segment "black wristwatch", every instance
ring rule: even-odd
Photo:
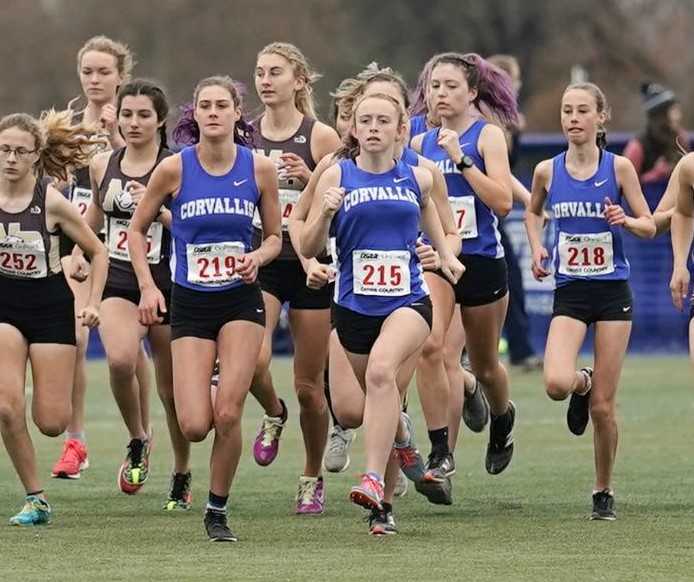
[[[467,155],[463,155],[460,162],[456,164],[457,169],[461,172],[474,166],[474,162],[472,158]]]

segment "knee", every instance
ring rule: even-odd
[[[10,428],[19,422],[23,421],[25,412],[24,411],[24,405],[22,399],[18,398],[11,398],[5,397],[0,403],[0,425],[4,428]]]
[[[242,406],[230,404],[218,407],[215,411],[215,430],[224,434],[226,434],[230,432],[240,425],[242,410]]]
[[[62,434],[66,429],[69,423],[70,417],[70,412],[58,412],[54,410],[49,414],[36,414],[33,421],[41,433],[49,437],[56,437]]]
[[[602,425],[614,422],[616,414],[615,411],[615,403],[613,399],[597,398],[596,399],[592,393],[591,397],[590,408],[590,414],[594,425]]]
[[[439,334],[430,333],[424,343],[422,349],[420,361],[423,361],[429,365],[443,363],[444,361],[444,352],[443,337]]]
[[[108,358],[108,365],[111,376],[121,379],[131,378],[135,375],[136,369],[136,358],[132,358],[123,353],[117,353],[113,354],[110,354]]]
[[[556,401],[564,400],[570,394],[575,375],[571,375],[552,373],[545,373],[544,380],[546,392],[549,398]]]
[[[188,418],[184,417],[179,417],[178,421],[181,432],[186,440],[190,442],[200,442],[204,440],[211,429],[211,425],[208,421],[201,419]]]
[[[317,382],[312,380],[297,378],[295,381],[295,389],[298,401],[301,409],[320,410],[324,408],[327,404],[325,396],[323,381]]]
[[[370,362],[366,370],[365,379],[368,390],[378,389],[379,390],[386,390],[392,388],[397,391],[395,370],[388,366],[380,362]]]

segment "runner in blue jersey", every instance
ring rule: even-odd
[[[417,136],[425,133],[435,127],[440,126],[440,119],[436,112],[429,106],[430,86],[430,81],[432,69],[435,61],[435,56],[427,61],[419,74],[415,88],[412,94],[412,102],[408,109],[410,116],[410,125],[409,140],[410,142]]]
[[[629,283],[629,265],[622,246],[622,228],[641,238],[651,238],[655,233],[655,225],[641,190],[636,172],[628,159],[607,152],[604,128],[609,112],[604,93],[592,82],[569,85],[563,95],[561,105],[561,125],[568,142],[568,149],[554,158],[539,163],[534,172],[531,202],[526,220],[533,259],[533,274],[539,281],[550,274],[549,255],[542,242],[543,209],[546,203],[554,215],[556,234],[551,261],[556,283],[553,314],[546,345],[544,364],[544,380],[547,393],[554,401],[571,397],[567,413],[568,427],[573,434],[582,435],[590,417],[593,421],[596,477],[594,486],[592,519],[612,520],[616,519],[612,478],[617,446],[616,395],[624,357],[630,336],[633,305]],[[576,360],[590,324],[595,326],[594,368],[586,367],[576,372]],[[628,216],[620,205],[627,202],[633,216]]]
[[[477,112],[482,106],[500,121],[513,122],[517,114],[515,98],[508,77],[476,54],[443,53],[434,58],[430,82],[430,104],[440,118],[443,126],[413,139],[412,147],[426,157],[435,161],[446,177],[449,199],[463,243],[461,259],[466,267],[466,273],[455,287],[455,303],[460,304],[472,371],[484,389],[491,411],[490,430],[485,465],[490,474],[500,474],[511,461],[513,453],[512,431],[515,419],[515,408],[509,397],[509,382],[507,372],[499,360],[498,344],[508,304],[506,266],[499,238],[497,214],[504,215],[510,211],[512,203],[512,187],[505,138],[500,128],[479,118]],[[440,455],[441,473],[448,473],[455,468],[452,455]]]
[[[331,334],[330,357],[331,394],[335,399],[334,409],[343,422],[351,427],[356,427],[362,424],[363,393],[340,344],[335,331]],[[375,64],[360,73],[350,84],[351,90],[342,94],[342,99],[351,104],[363,95],[383,93],[399,101],[404,109],[408,107],[408,93],[406,85],[400,76],[388,68],[379,68]],[[401,160],[410,165],[420,165],[432,172],[434,183],[431,194],[450,247],[455,253],[459,252],[460,241],[447,200],[445,181],[442,174],[431,161],[421,157],[409,148],[403,148],[403,143],[398,143],[396,154]],[[411,422],[407,414],[403,413],[396,437],[396,450],[401,467],[407,477],[416,483],[420,481],[426,469],[414,441]],[[382,512],[374,511],[370,519],[372,533],[394,533],[395,527],[391,501],[394,495],[406,492],[406,483],[398,472],[398,479],[388,479],[388,470]],[[314,195],[316,181],[326,168],[333,164],[335,160],[330,156],[321,160],[290,220],[290,233],[295,241],[299,238],[304,219]],[[446,422],[446,394],[442,395],[428,388],[420,396],[428,424],[430,418],[429,411],[433,408],[439,411],[444,426]],[[425,271],[425,281],[433,270],[438,269],[438,255],[431,245],[418,242],[416,250]],[[405,394],[421,355],[417,352],[411,356],[398,372],[398,385]],[[436,486],[444,491],[450,490],[450,482],[446,478]],[[438,322],[436,303],[432,295],[434,308],[433,327]],[[326,454],[326,465],[330,457]],[[335,448],[340,450],[339,441]]]
[[[671,176],[665,193],[654,213],[658,235],[670,228],[673,253],[673,271],[670,284],[673,302],[676,308],[680,310],[684,309],[687,298],[690,298],[689,321],[689,346],[690,358],[694,359],[694,306],[691,302],[691,291],[690,286],[691,274],[694,269],[694,252],[692,245],[694,234],[694,154],[686,154],[675,167]]]
[[[401,402],[396,378],[399,370],[410,356],[418,351],[431,329],[431,306],[416,249],[420,221],[440,252],[442,268],[454,282],[462,274],[462,267],[448,247],[434,207],[428,202],[433,179],[427,170],[412,167],[395,160],[396,143],[405,139],[407,128],[404,109],[397,100],[384,94],[364,96],[356,103],[350,139],[341,152],[342,160],[325,171],[315,188],[323,196],[315,196],[301,238],[301,250],[307,256],[318,255],[329,233],[335,237],[338,273],[335,285],[334,321],[340,342],[365,394],[363,410],[367,456],[367,469],[359,486],[353,487],[350,496],[353,502],[372,510],[383,511],[384,485],[383,478],[398,429]]]
[[[280,251],[280,220],[276,170],[271,161],[243,146],[247,141],[246,126],[241,117],[241,100],[234,84],[229,77],[211,77],[199,82],[194,94],[192,117],[179,122],[177,135],[187,134],[188,142],[195,144],[164,160],[157,166],[134,215],[128,235],[130,256],[141,289],[140,316],[143,325],[154,324],[167,309],[164,297],[153,280],[147,257],[146,233],[162,207],[170,199],[172,249],[171,270],[172,276],[171,315],[174,398],[181,431],[188,440],[197,442],[204,439],[213,426],[215,433],[210,462],[210,487],[204,523],[211,541],[237,541],[227,524],[226,506],[230,488],[241,453],[241,416],[262,342],[265,322],[265,311],[259,286],[256,282],[259,267],[271,261]],[[257,206],[265,236],[259,248],[252,250],[252,220]],[[210,382],[217,353],[220,366],[219,388],[210,399]]]
[[[168,312],[153,325],[146,327],[140,323],[138,313],[140,295],[137,279],[128,255],[127,234],[131,219],[155,167],[172,153],[167,149],[166,120],[170,108],[163,90],[151,81],[138,79],[124,84],[116,97],[119,128],[126,141],[126,147],[94,156],[90,165],[92,188],[95,193],[85,215],[87,221],[97,233],[104,227],[110,259],[109,273],[105,290],[99,331],[109,365],[111,388],[130,436],[126,457],[119,472],[118,487],[125,494],[137,494],[149,476],[151,443],[148,411],[140,403],[149,401],[136,377],[137,362],[143,338],[147,336],[153,355],[158,392],[167,415],[167,422],[174,454],[174,468],[169,496],[165,504],[166,509],[189,509],[191,500],[189,461],[190,445],[181,434],[174,404],[171,353],[171,332]],[[170,302],[171,273],[169,268],[171,211],[163,207],[161,213],[148,232],[148,262],[155,281]],[[73,251],[73,262],[80,260],[81,253]]]
[[[324,391],[324,373],[330,327],[330,293],[327,287],[314,288],[307,286],[307,280],[317,275],[327,282],[329,273],[327,252],[317,259],[308,260],[295,251],[287,231],[289,215],[318,161],[339,147],[340,141],[334,129],[317,120],[312,94],[312,84],[317,77],[299,48],[287,43],[271,43],[259,52],[255,68],[255,88],[264,108],[262,115],[253,123],[256,130],[255,151],[268,157],[277,166],[283,231],[282,252],[274,261],[260,269],[258,278],[266,308],[267,323],[263,345],[251,388],[253,394],[266,411],[253,447],[254,460],[263,467],[272,463],[278,454],[280,436],[287,418],[287,409],[276,393],[270,368],[272,353],[273,334],[279,322],[283,304],[288,304],[288,320],[294,348],[294,388],[299,404],[300,422],[306,454],[303,470],[298,479],[295,510],[297,514],[320,514],[325,510],[325,483],[322,477],[322,463],[328,432],[329,418]]]

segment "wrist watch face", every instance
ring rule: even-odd
[[[466,155],[464,155],[461,161],[463,166],[466,168],[471,168],[474,164],[474,163],[471,157]]]

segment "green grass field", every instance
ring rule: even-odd
[[[514,373],[512,390],[519,413],[516,434],[516,456],[507,472],[497,477],[487,476],[482,463],[487,436],[463,433],[456,456],[458,469],[454,482],[454,506],[434,507],[412,489],[395,506],[400,535],[378,540],[367,535],[364,512],[348,503],[347,494],[362,466],[362,439],[356,439],[351,467],[344,474],[327,476],[327,513],[319,518],[293,516],[293,498],[303,455],[295,398],[291,398],[290,360],[275,361],[276,386],[290,399],[290,420],[277,462],[264,469],[252,462],[250,444],[261,416],[258,404],[249,398],[244,421],[245,449],[231,500],[231,525],[242,540],[237,544],[209,544],[202,529],[202,513],[207,487],[208,443],[193,448],[194,509],[188,513],[166,514],[160,509],[168,486],[170,458],[161,406],[154,401],[156,437],[151,478],[139,496],[128,497],[118,492],[114,478],[128,439],[106,382],[104,363],[91,363],[88,422],[91,467],[79,481],[45,480],[54,512],[53,524],[44,528],[0,528],[2,580],[178,580],[201,579],[257,580],[460,580],[475,581],[694,580],[694,456],[691,445],[693,404],[692,374],[685,358],[629,358],[624,372],[619,403],[621,438],[615,482],[619,520],[613,523],[588,521],[593,472],[590,430],[583,438],[572,437],[564,425],[565,403],[555,404],[544,396],[539,375]],[[5,521],[20,505],[22,491],[4,452],[0,456],[0,514]],[[35,436],[41,470],[46,476],[60,449],[61,440]],[[421,449],[428,452],[419,406],[414,396],[410,404],[419,430]]]

